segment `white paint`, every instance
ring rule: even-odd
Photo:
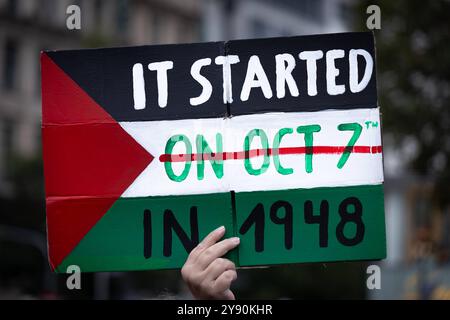
[[[209,162],[205,160],[205,176],[203,180],[197,180],[197,162],[192,162],[189,175],[183,182],[176,182],[169,179],[165,171],[164,163],[159,161],[159,156],[165,153],[165,147],[167,142],[172,136],[182,134],[187,136],[192,144],[193,152],[196,150],[195,141],[197,134],[203,134],[205,138],[212,150],[216,150],[215,137],[217,132],[226,133],[226,123],[228,122],[221,118],[213,119],[195,119],[184,120],[162,121],[122,122],[120,124],[125,131],[129,134],[150,153],[156,158],[149,165],[126,190],[122,197],[132,197],[158,195],[171,195],[212,193],[225,192],[229,191],[225,173],[222,179],[216,178]],[[181,162],[171,164],[174,172],[177,176],[184,170],[185,163]],[[184,143],[177,143],[173,150],[174,154],[185,154],[185,147]],[[224,135],[224,143],[223,148],[226,150]]]
[[[272,92],[269,81],[263,68],[260,61],[259,57],[255,55],[250,57],[248,64],[246,76],[245,78],[240,97],[241,101],[248,101],[251,89],[254,88],[260,87],[266,99],[272,98]]]
[[[352,49],[348,52],[349,58],[348,70],[349,74],[348,85],[352,93],[358,93],[366,88],[372,77],[374,66],[373,58],[370,53],[362,49]],[[275,70],[266,70],[271,73],[275,72],[275,87],[277,99],[283,99],[286,95],[286,84],[292,97],[299,97],[299,90],[293,74],[296,67],[296,58],[288,53],[282,53],[274,56],[275,62]],[[258,56],[253,54],[248,60],[245,78],[240,93],[240,101],[248,101],[252,88],[260,88],[266,99],[271,99],[273,95],[272,89],[265,70]],[[195,60],[190,69],[191,80],[187,79],[186,81],[195,81],[201,85],[202,89],[200,96],[190,98],[190,105],[198,106],[206,102],[211,98],[213,89],[210,80],[201,73],[202,68],[212,64],[212,57]],[[343,59],[346,53],[341,49],[334,49],[326,52],[326,81],[327,93],[332,96],[345,93],[347,80],[345,84],[336,84],[336,78],[341,74],[335,63],[336,59]],[[299,60],[306,61],[307,95],[312,96],[318,95],[317,82],[317,61],[323,58],[324,52],[320,50],[314,51],[302,51],[298,53]],[[222,65],[223,99],[224,104],[233,103],[232,72],[231,65],[239,63],[241,59],[236,54],[226,56],[216,56],[214,60],[216,65]],[[162,109],[167,106],[168,92],[168,70],[173,69],[173,61],[152,62],[148,66],[149,70],[157,72],[158,104]],[[136,63],[132,69],[134,106],[135,110],[145,109],[146,92],[142,64]],[[360,82],[358,78],[358,56],[362,56],[365,61],[365,70]]]
[[[369,82],[371,78],[373,70],[373,61],[372,57],[369,52],[363,49],[351,49],[349,55],[349,82],[350,92],[355,93],[360,92],[365,89]],[[364,74],[360,82],[358,82],[358,55],[364,56],[365,62],[365,69]]]
[[[323,50],[317,50],[315,51],[303,51],[299,54],[299,58],[306,61],[307,77],[307,92],[309,96],[317,96],[317,60],[323,58]]]
[[[279,54],[275,56],[276,64],[276,86],[277,98],[285,98],[285,84],[287,84],[289,89],[292,96],[297,97],[299,93],[296,83],[292,75],[292,72],[296,65],[295,58],[290,54],[285,53],[283,54]]]
[[[382,154],[359,154],[353,153],[341,170],[336,167],[342,154],[329,154],[313,155],[313,172],[305,173],[305,155],[279,155],[282,167],[294,169],[291,175],[282,175],[278,173],[271,158],[271,162],[267,172],[258,176],[252,176],[247,173],[242,160],[225,161],[224,176],[237,177],[230,181],[230,190],[240,191],[281,190],[286,189],[377,184],[383,182]],[[280,128],[293,128],[293,133],[284,136],[281,143],[281,147],[304,147],[304,135],[296,132],[297,127],[303,125],[317,124],[321,125],[321,131],[313,134],[314,146],[346,146],[352,135],[351,131],[338,131],[337,126],[342,123],[357,122],[364,126],[365,121],[379,121],[379,114],[377,109],[360,109],[354,110],[289,113],[273,113],[232,117],[231,122],[231,136],[225,143],[228,150],[243,150],[243,137],[253,128],[263,129],[267,134],[270,146],[272,146],[274,138]],[[355,146],[374,146],[381,145],[380,126],[368,130],[364,128]],[[254,168],[259,168],[264,157],[250,159]],[[255,139],[255,145],[258,147],[256,142],[260,139]]]
[[[173,61],[163,61],[161,62],[155,62],[148,65],[149,70],[157,72],[157,77],[158,99],[158,103],[159,107],[163,108],[167,106],[168,92],[168,86],[167,71],[173,68]]]
[[[233,102],[232,91],[231,65],[236,64],[240,62],[239,56],[235,55],[228,55],[226,56],[217,56],[215,59],[215,63],[218,65],[222,65],[223,81],[223,100],[224,104],[231,103]]]
[[[335,60],[339,58],[343,58],[345,54],[344,50],[339,49],[327,51],[326,56],[326,71],[327,87],[327,91],[329,95],[337,95],[345,93],[345,85],[336,85],[336,77],[340,74],[339,70],[335,67]]]
[[[153,161],[126,190],[121,197],[132,197],[166,195],[199,194],[235,191],[279,190],[295,188],[306,188],[379,184],[383,182],[382,154],[360,154],[352,153],[341,170],[336,167],[342,154],[325,154],[313,155],[313,170],[310,174],[305,171],[305,154],[279,155],[282,167],[294,169],[291,175],[281,175],[277,171],[271,156],[268,171],[261,175],[253,176],[248,174],[241,159],[224,161],[224,176],[220,180],[216,177],[208,160],[205,161],[205,175],[203,180],[197,180],[197,162],[193,161],[186,180],[179,182],[171,181],[165,172],[164,163],[159,161],[160,155],[164,154],[167,141],[175,134],[185,134],[192,144],[193,152],[197,152],[195,142],[197,134],[203,134],[212,150],[216,150],[215,135],[220,132],[223,138],[223,152],[243,151],[245,135],[252,129],[257,128],[264,130],[268,137],[270,148],[278,130],[282,128],[293,128],[293,133],[284,136],[280,147],[304,147],[304,135],[296,132],[296,128],[301,125],[320,124],[321,131],[313,134],[314,146],[346,146],[352,135],[352,131],[338,131],[337,126],[342,123],[357,122],[363,126],[362,132],[355,146],[376,146],[381,145],[380,127],[366,129],[365,121],[380,122],[378,109],[349,110],[312,112],[255,114],[223,119],[196,119],[165,121],[121,122],[122,128],[155,157]],[[252,167],[256,168],[260,167],[264,157],[251,158]],[[185,163],[172,163],[175,173],[178,174],[184,169]],[[176,143],[173,153],[185,153],[184,143]],[[255,138],[251,148],[260,148],[259,139]]]
[[[145,82],[143,74],[143,67],[141,63],[135,63],[132,69],[133,83],[133,89],[134,109],[136,110],[140,110],[145,109],[146,105]]]
[[[198,97],[190,98],[190,105],[196,106],[201,104],[207,101],[211,96],[213,88],[209,80],[205,77],[200,74],[201,67],[207,66],[211,64],[211,58],[203,58],[205,59],[200,59],[193,63],[191,67],[191,75],[202,87],[202,92]]]

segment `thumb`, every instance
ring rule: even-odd
[[[235,296],[233,292],[229,289],[225,291],[223,295],[223,299],[226,300],[235,300]]]

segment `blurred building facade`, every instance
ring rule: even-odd
[[[201,0],[0,0],[0,249],[2,256],[0,267],[0,298],[23,298],[32,293],[44,298],[49,293],[69,294],[62,284],[65,279],[50,273],[46,255],[45,220],[43,205],[41,142],[40,51],[45,50],[70,49],[166,43],[195,42],[200,40],[201,16]],[[92,298],[111,298],[108,288],[112,280],[109,274],[98,274],[87,283]],[[66,25],[68,5],[78,5],[81,10],[81,29],[69,30]],[[37,183],[29,188],[33,199],[25,199],[21,197],[14,171],[19,171],[26,184],[32,184],[28,173],[39,176]],[[26,172],[17,163],[28,162],[33,163],[31,172]],[[118,299],[129,294],[124,290],[120,291]]]
[[[39,55],[41,50],[72,49],[87,47],[134,45],[165,43],[194,42],[200,40],[201,15],[200,0],[185,0],[181,1],[171,0],[0,0],[0,195],[12,196],[14,192],[10,183],[12,162],[18,157],[36,157],[40,152],[40,122],[41,118],[40,101],[40,74]],[[70,30],[66,27],[67,7],[72,4],[78,5],[81,10],[81,30]]]
[[[345,0],[330,1],[326,0],[307,0],[301,1],[289,0],[206,0],[204,10],[204,39],[210,41],[228,40],[235,39],[301,35],[308,34],[329,33],[349,31],[350,22],[349,9],[351,1]]]

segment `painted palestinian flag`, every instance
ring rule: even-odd
[[[228,255],[239,267],[290,263],[381,259],[386,257],[381,129],[376,90],[374,41],[371,33],[344,33],[325,35],[192,44],[43,52],[41,56],[42,74],[42,127],[49,257],[53,270],[64,273],[69,265],[79,265],[82,271],[110,271],[178,268],[182,266],[190,250],[213,229],[225,225],[228,236],[240,236],[242,244]]]

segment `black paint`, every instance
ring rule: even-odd
[[[212,42],[211,43],[147,46],[81,50],[55,51],[47,52],[51,59],[67,74],[95,101],[117,121],[175,120],[173,119],[224,117],[226,113],[226,106],[223,102],[222,66],[214,64],[215,57],[223,54],[224,47],[222,42]],[[207,102],[198,106],[191,106],[188,100],[201,94],[202,86],[192,78],[190,72],[191,66],[197,59],[212,58],[212,64],[202,68],[201,74],[209,79],[214,89],[211,97]],[[148,63],[173,60],[174,68],[168,71],[168,105],[164,108],[160,108],[158,104],[158,96],[156,71],[148,71]],[[142,110],[134,110],[132,67],[136,63],[142,63],[146,90],[146,108]]]
[[[177,236],[188,253],[194,248],[198,245],[199,241],[198,218],[197,211],[197,207],[193,206],[190,210],[190,227],[191,237],[188,236],[179,223],[176,219],[175,216],[171,210],[167,209],[164,211],[163,226],[164,233],[163,238],[164,245],[163,250],[163,255],[166,257],[170,257],[172,254],[172,248],[173,236],[172,231],[174,231]]]
[[[246,234],[253,225],[255,226],[255,251],[260,252],[264,251],[264,234],[265,218],[264,207],[262,203],[258,203],[244,222],[238,232],[243,235]]]
[[[359,244],[363,240],[365,232],[365,226],[362,220],[363,207],[360,201],[355,197],[350,197],[343,200],[339,206],[339,213],[341,220],[337,226],[336,231],[336,236],[339,242],[346,246],[353,246]],[[354,223],[356,226],[356,231],[354,237],[350,238],[346,237],[344,230],[346,223]],[[353,207],[355,211],[351,212],[348,211],[349,207]]]
[[[228,115],[236,115],[269,112],[281,112],[318,111],[328,109],[377,108],[375,65],[369,85],[361,93],[351,93],[348,87],[348,50],[362,48],[370,53],[375,63],[374,41],[372,33],[341,33],[307,36],[188,44],[147,46],[81,50],[49,51],[45,53],[96,102],[117,121],[140,121],[209,118],[219,118]],[[252,89],[248,101],[240,101],[240,95],[247,70],[248,61],[251,55],[258,55],[271,85],[273,95],[272,99],[266,99],[259,88]],[[297,65],[292,73],[299,90],[299,97],[292,97],[286,86],[286,97],[280,99],[276,97],[275,55],[289,52],[295,59]],[[336,67],[341,71],[336,80],[336,84],[346,84],[346,92],[341,95],[331,96],[327,93],[326,84],[325,53],[331,49],[342,49],[347,53],[344,58],[336,60]],[[213,88],[212,95],[208,101],[198,106],[191,106],[188,99],[199,96],[202,89],[201,85],[191,77],[190,71],[193,63],[202,58],[211,58],[212,64],[201,69],[201,74],[209,80]],[[317,62],[317,96],[307,96],[306,62],[298,58],[299,52],[309,50],[322,50],[325,56]],[[168,105],[162,109],[158,104],[157,72],[148,70],[148,63],[173,60],[173,69],[168,70]],[[239,55],[240,62],[231,66],[233,104],[223,104],[223,76],[222,65],[215,65],[215,57],[225,55]],[[146,108],[142,110],[134,110],[132,68],[135,63],[141,63],[144,71],[146,98]],[[359,68],[361,78],[364,68]]]
[[[304,203],[304,215],[305,223],[310,224],[319,224],[319,247],[328,247],[328,235],[329,213],[329,203],[325,200],[321,201],[320,206],[320,210],[319,215],[314,215],[313,211],[313,202],[309,200]]]
[[[372,33],[366,32],[364,33],[343,33],[267,39],[240,40],[228,42],[230,54],[238,54],[241,62],[232,66],[233,103],[231,105],[231,114],[235,115],[283,111],[287,112],[318,111],[329,109],[377,108],[376,73],[374,42]],[[349,75],[348,70],[348,53],[349,49],[364,49],[370,53],[374,62],[374,68],[370,82],[364,90],[359,93],[351,93],[348,86]],[[249,100],[244,102],[239,99],[241,89],[247,70],[247,63],[251,55],[258,55],[271,85],[273,95],[272,99],[266,99],[259,87],[252,89],[250,95]],[[286,95],[283,99],[276,98],[276,91],[275,54],[289,53],[295,58],[296,66],[292,73],[293,77],[296,81],[299,92],[299,97],[292,97],[286,85]],[[341,71],[336,80],[336,84],[346,84],[346,90],[344,94],[332,96],[327,94],[326,82],[325,52],[332,49],[343,49],[346,54],[344,58],[336,60],[336,67]],[[307,81],[306,62],[299,59],[298,54],[302,51],[322,50],[325,56],[317,62],[317,96],[307,96]],[[364,69],[359,67],[359,79],[361,79]]]
[[[285,235],[284,244],[286,249],[291,249],[293,245],[293,210],[292,206],[289,202],[280,200],[273,203],[270,209],[270,217],[272,221],[276,224],[284,224],[284,237]],[[286,213],[283,218],[277,217],[277,213],[282,207]]]

